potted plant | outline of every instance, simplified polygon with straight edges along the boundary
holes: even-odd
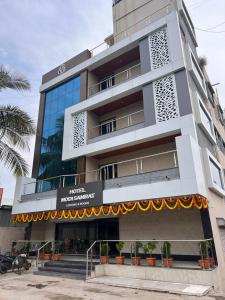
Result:
[[[121,256],[117,256],[116,259],[116,263],[120,265],[123,265],[124,263],[125,258],[126,257],[122,256],[121,250],[122,251],[124,247],[124,242],[121,241],[116,244],[116,248],[120,255]]]
[[[110,249],[108,245],[108,243],[102,243],[101,246],[101,250],[100,263],[103,264],[108,264],[109,262],[109,258],[108,254]]]
[[[51,260],[52,258],[52,246],[50,243],[48,244],[44,247],[44,260]]]
[[[45,243],[46,242],[41,242],[39,247],[38,248],[43,248],[40,250],[39,253],[39,258],[40,260],[44,260],[44,248],[41,247],[43,247]],[[38,253],[37,254],[38,256]]]
[[[140,264],[141,257],[139,255],[139,249],[143,247],[141,246],[143,246],[141,242],[137,241],[136,243],[135,241],[135,255],[136,256],[132,257],[132,265],[139,266]]]
[[[171,243],[167,241],[164,241],[162,248],[163,263],[164,267],[168,267],[168,268],[173,266],[173,258],[171,256]]]
[[[149,241],[148,243],[143,246],[144,253],[147,254],[149,253],[149,257],[146,258],[147,261],[147,265],[150,266],[155,266],[156,264],[156,258],[152,256],[152,252],[156,249],[157,242],[155,241]]]
[[[209,269],[211,267],[212,261],[211,261],[210,260],[209,254],[210,244],[208,241],[203,241],[199,243],[199,253],[201,257],[201,258],[198,262],[200,267],[203,269]],[[212,260],[212,257],[211,259]]]
[[[62,255],[62,242],[58,241],[56,242],[55,243],[55,252],[53,256],[53,260],[56,261],[61,261]]]
[[[31,242],[27,242],[26,244],[25,242],[24,248],[26,252],[28,257],[29,257],[29,253],[31,249],[32,245]]]

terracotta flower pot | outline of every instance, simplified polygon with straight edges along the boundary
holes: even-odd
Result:
[[[123,265],[124,263],[125,257],[123,256],[119,256],[117,257],[116,258],[116,264]]]
[[[173,259],[171,258],[166,259],[168,258],[164,258],[163,261],[163,266],[169,268],[171,268],[173,265]]]
[[[52,254],[50,253],[44,253],[44,260],[51,260],[52,258]]]
[[[109,256],[100,256],[100,263],[103,264],[108,264],[109,262]]]
[[[147,259],[146,257],[147,265],[150,266],[155,266],[156,264],[156,258],[152,257],[148,257]]]
[[[62,255],[63,254],[54,254],[53,256],[53,260],[56,261],[61,261]]]
[[[198,261],[199,265],[202,269],[210,269],[211,264],[210,266],[210,260],[208,259],[202,259]]]
[[[140,263],[141,257],[132,257],[132,265],[139,266],[140,266]]]
[[[210,267],[213,268],[215,267],[215,261],[213,257],[209,257]]]
[[[39,258],[40,260],[44,260],[44,253],[42,252],[40,253],[39,254]]]

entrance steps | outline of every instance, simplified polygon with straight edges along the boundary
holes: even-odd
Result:
[[[44,263],[43,266],[39,267],[37,271],[34,272],[34,274],[41,275],[54,276],[58,276],[68,278],[72,278],[76,279],[85,280],[86,272],[86,261],[78,260],[72,260],[74,261],[68,260],[63,260],[59,262],[53,261],[49,261]]]
[[[185,295],[196,296],[203,296],[209,293],[212,287],[211,286],[197,285],[180,283],[176,283],[163,281],[159,281],[140,279],[130,278],[126,277],[104,276],[92,278],[86,282],[92,283],[111,286],[129,288],[144,290],[151,291],[161,292],[165,292],[173,294]]]

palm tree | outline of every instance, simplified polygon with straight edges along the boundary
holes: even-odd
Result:
[[[30,116],[26,112],[22,111],[19,107],[15,106],[7,105],[0,105],[0,160],[12,171],[14,175],[19,176],[24,176],[28,174],[28,165],[24,159],[18,151],[23,150],[29,150],[29,146],[28,139],[30,136],[35,134],[35,130],[34,123]],[[26,90],[30,90],[30,84],[26,78],[20,75],[11,73],[2,66],[0,66],[0,93],[3,89]]]

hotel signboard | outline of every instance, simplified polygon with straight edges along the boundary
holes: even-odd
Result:
[[[56,210],[60,210],[79,209],[88,207],[92,207],[101,206],[103,203],[103,187],[102,182],[92,182],[94,183],[90,183],[79,185],[67,187],[57,189],[57,199]]]

